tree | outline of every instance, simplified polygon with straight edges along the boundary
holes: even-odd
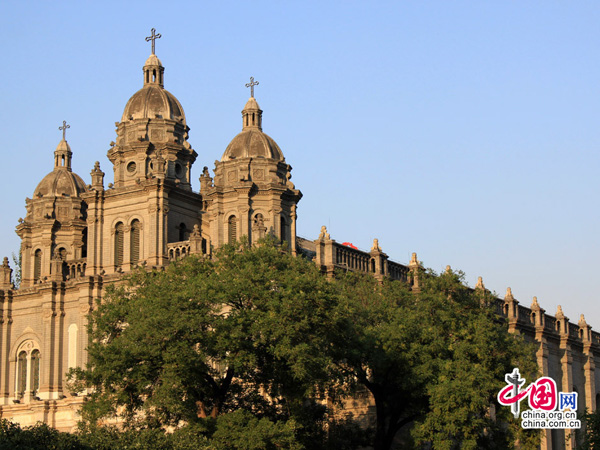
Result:
[[[531,349],[519,338],[510,334],[489,306],[493,296],[480,290],[470,290],[464,285],[462,274],[449,272],[441,275],[421,274],[420,292],[411,292],[407,284],[389,280],[379,283],[370,276],[351,274],[340,279],[343,294],[338,307],[339,322],[334,335],[333,358],[343,379],[365,387],[373,396],[376,411],[375,450],[389,450],[398,431],[412,423],[413,438],[419,443],[431,443],[435,449],[503,448],[497,445],[502,434],[508,449],[510,438],[506,427],[498,427],[490,417],[489,409],[504,381],[504,375],[518,365],[524,374],[537,373]]]
[[[91,393],[83,408],[83,418],[92,424],[103,417],[117,416],[129,426],[139,425],[161,427],[193,422],[208,416],[215,418],[224,412],[246,407],[256,414],[292,414],[296,398],[308,398],[325,383],[328,364],[325,351],[327,331],[326,321],[330,318],[336,292],[311,262],[292,256],[268,241],[257,247],[225,246],[212,259],[191,256],[169,266],[163,271],[138,270],[126,278],[123,284],[109,286],[106,297],[90,315],[89,330],[92,341],[88,349],[88,367],[73,374],[78,381],[72,389],[91,388]]]
[[[582,420],[584,427],[583,438],[581,442],[577,447],[577,450],[588,450],[600,448],[600,410],[598,410],[591,412],[587,411]]]
[[[13,281],[15,288],[15,289],[19,289],[21,283],[22,273],[22,253],[23,252],[19,251],[18,255],[13,252],[12,254],[12,258],[14,265],[14,272]]]
[[[107,295],[90,317],[89,365],[76,374],[80,385],[74,390],[92,389],[83,407],[84,419],[92,426],[104,417],[119,416],[129,429],[179,427],[184,423],[203,427],[212,420],[224,424],[219,433],[207,431],[206,435],[224,443],[230,431],[238,434],[240,443],[252,439],[255,429],[242,426],[251,416],[266,442],[307,449],[348,448],[358,444],[338,439],[334,445],[333,438],[345,435],[333,425],[326,442],[324,407],[314,400],[325,392],[335,400],[365,388],[375,401],[376,419],[373,447],[377,450],[389,450],[399,430],[412,434],[410,446],[430,443],[437,449],[510,448],[518,437],[524,449],[535,447],[537,435],[517,435],[506,408],[498,410],[499,421],[495,422],[489,409],[504,381],[504,375],[516,367],[531,380],[537,371],[531,350],[519,337],[512,336],[490,306],[493,300],[490,293],[465,287],[461,273],[420,274],[420,290],[414,291],[404,282],[385,280],[381,282],[368,275],[344,274],[328,280],[311,262],[284,252],[270,241],[257,247],[225,246],[211,258],[188,257],[160,271],[140,269],[127,277],[122,285],[109,287]]]

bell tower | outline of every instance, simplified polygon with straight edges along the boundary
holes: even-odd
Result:
[[[71,165],[72,151],[66,140],[66,130],[71,127],[64,121],[59,129],[64,134],[54,153],[54,167],[52,172],[45,176],[36,188],[32,199],[26,198],[27,213],[24,220],[20,219],[16,230],[22,241],[21,251],[22,261],[22,287],[29,287],[47,280],[60,281],[76,278],[84,275],[86,270],[87,244],[87,205],[81,198],[87,190],[85,183],[78,175],[72,172]]]
[[[286,163],[283,153],[275,141],[262,130],[262,112],[254,96],[254,86],[259,85],[252,77],[246,87],[251,87],[251,96],[242,111],[242,131],[230,142],[220,161],[215,162],[214,181],[209,177],[207,167],[201,179],[201,193],[207,205],[206,221],[210,222],[210,236],[212,245],[217,246],[234,242],[246,235],[251,244],[268,234],[274,236],[290,248],[292,253],[296,253],[296,207],[303,194],[290,181],[292,167]]]
[[[146,41],[152,42],[151,53],[143,66],[142,88],[133,95],[126,104],[120,122],[116,123],[116,142],[112,142],[107,155],[113,166],[114,182],[105,189],[102,182],[103,174],[97,165],[92,172],[92,189],[95,193],[89,199],[94,225],[90,231],[95,243],[91,264],[95,272],[116,273],[129,270],[139,264],[145,263],[155,267],[168,263],[167,244],[186,238],[195,225],[200,225],[201,201],[198,194],[192,192],[190,180],[192,166],[197,156],[188,141],[189,130],[183,109],[178,99],[164,88],[164,67],[155,52],[155,41],[162,36],[153,29]]]

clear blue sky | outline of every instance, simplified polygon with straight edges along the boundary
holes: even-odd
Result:
[[[440,272],[447,264],[464,271],[471,287],[481,274],[487,287],[503,296],[508,285],[521,303],[529,307],[533,295],[553,315],[559,303],[574,323],[582,312],[595,330],[600,330],[599,222],[600,104],[600,3],[589,1],[410,1],[368,2],[364,1],[144,2],[29,2],[5,1],[0,4],[0,40],[3,50],[0,72],[0,134],[3,138],[0,257],[17,251],[20,242],[14,230],[37,183],[52,169],[52,154],[62,135],[58,129],[64,119],[71,125],[67,138],[74,152],[73,169],[87,181],[97,159],[112,182],[112,167],[105,157],[127,99],[142,86],[142,66],[151,49],[144,39],[154,26],[161,35],[156,51],[166,68],[164,85],[182,102],[191,131],[190,142],[199,155],[193,170],[195,190],[204,164],[212,170],[231,139],[241,130],[241,110],[250,93],[244,85],[252,75],[260,82],[255,94],[264,112],[263,129],[278,142],[293,169],[293,180],[304,195],[298,210],[298,235],[316,239],[321,225],[327,225],[332,237],[368,250],[375,236],[392,259],[406,264],[414,250],[426,266]]]

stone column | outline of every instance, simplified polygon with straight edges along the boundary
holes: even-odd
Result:
[[[56,345],[57,347],[56,334],[56,306],[57,284],[54,281],[39,291],[42,296],[42,342],[39,343],[41,348],[40,373],[40,386],[38,396],[43,399],[50,399],[54,398],[56,380],[55,373],[57,364]]]
[[[508,287],[506,293],[504,300],[505,302],[505,306],[508,322],[509,328],[509,332],[518,334],[517,322],[519,318],[518,307],[519,302],[513,297],[512,291],[510,287]]]
[[[561,371],[562,375],[560,391],[565,392],[573,392],[573,376],[572,365],[573,359],[571,346],[569,340],[569,319],[564,314],[560,305],[559,305],[557,310],[556,317],[559,327],[560,339],[561,337],[560,348],[562,351],[562,356],[560,360],[561,364]],[[574,450],[576,446],[575,432],[571,430],[564,430],[565,444],[565,449]]]
[[[546,338],[542,336],[539,346],[538,350],[536,353],[537,363],[541,370],[544,376],[549,376],[549,366],[548,361],[549,353],[549,347]],[[551,430],[545,429],[541,431],[541,435],[540,450],[553,450],[553,443],[552,434]]]
[[[582,314],[578,323],[580,330],[580,335],[583,342],[583,351],[585,358],[584,367],[584,375],[585,385],[584,389],[585,401],[585,406],[588,411],[596,411],[596,405],[595,368],[594,355],[592,349],[592,335],[591,326],[588,325],[583,314]]]
[[[297,217],[296,210],[296,206],[297,205],[293,204],[291,209],[290,218],[291,221],[290,226],[290,246],[292,255],[297,256],[296,235],[296,221]]]
[[[0,361],[3,361],[0,365],[0,405],[5,405],[9,404],[10,390],[10,355],[9,353],[11,344],[10,333],[12,322],[11,314],[12,298],[12,294],[5,291],[0,291]]]
[[[417,254],[413,252],[408,266],[409,268],[409,272],[412,276],[413,281],[412,284],[412,292],[420,292],[420,272],[421,268],[420,263],[417,258]]]

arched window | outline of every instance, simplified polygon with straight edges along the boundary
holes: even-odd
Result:
[[[40,378],[40,353],[37,349],[32,351],[31,356],[31,391],[35,391],[39,390]]]
[[[235,243],[237,240],[237,224],[236,217],[232,215],[232,216],[229,217],[228,222],[228,243],[231,244]]]
[[[124,228],[123,223],[119,222],[115,227],[114,244],[114,263],[116,267],[120,267],[123,262],[124,235]]]
[[[33,277],[35,282],[39,282],[41,275],[42,255],[42,251],[39,249],[35,251],[34,256],[34,273]]]
[[[77,324],[71,324],[68,328],[68,368],[72,368],[77,367],[77,354],[78,328]]]
[[[83,229],[82,234],[82,245],[81,256],[82,258],[86,258],[87,256],[87,243],[88,231],[87,227]]]
[[[37,345],[31,340],[27,340],[19,346],[17,353],[17,359],[15,385],[16,397],[21,400],[25,399],[26,401],[30,399],[29,394],[35,394],[39,390],[40,382],[40,366],[41,356]]]
[[[63,280],[67,280],[69,276],[70,272],[69,268],[66,262],[67,258],[67,253],[66,248],[62,247],[55,253],[62,262],[62,266],[61,267]]]
[[[19,397],[23,396],[26,390],[27,382],[27,354],[25,351],[21,351],[18,356],[17,369],[17,378],[16,382],[17,388],[17,393]]]
[[[185,224],[186,223],[181,223],[178,228],[179,232],[179,241],[183,241],[186,240],[187,234],[187,228]]]
[[[140,254],[140,223],[137,219],[132,221],[131,225],[130,236],[130,260],[131,264],[136,264],[139,262]]]
[[[287,224],[285,219],[284,216],[280,216],[280,228],[281,238],[281,242],[288,241]]]

